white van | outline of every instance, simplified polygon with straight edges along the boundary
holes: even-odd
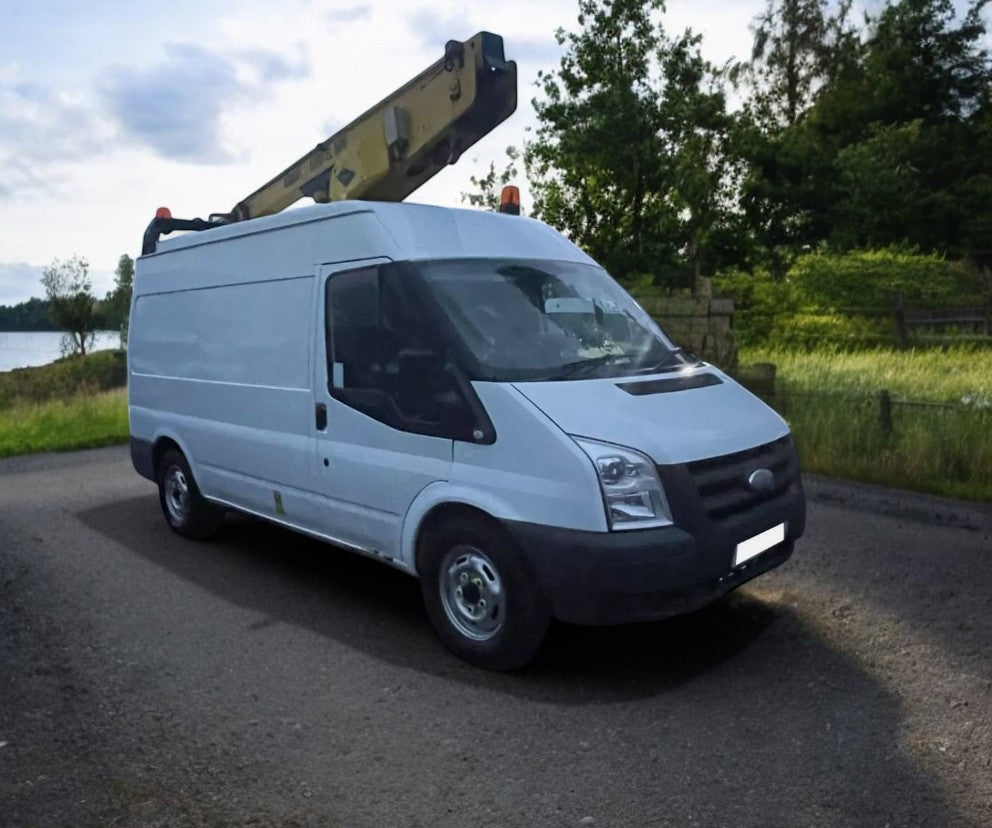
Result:
[[[722,372],[682,352],[606,272],[572,243],[542,222],[503,214],[412,205],[345,201],[295,210],[165,240],[137,261],[128,352],[131,453],[137,472],[158,483],[163,514],[176,533],[201,539],[218,531],[228,508],[253,515],[364,554],[419,577],[428,613],[443,642],[460,657],[483,667],[508,670],[525,664],[537,650],[551,617],[582,624],[610,624],[653,619],[694,610],[786,560],[805,525],[805,503],[795,449],[785,421]]]

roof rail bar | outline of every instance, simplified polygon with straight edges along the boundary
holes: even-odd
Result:
[[[142,255],[147,255],[156,252],[158,242],[161,235],[166,235],[177,230],[188,230],[199,231],[222,226],[222,222],[204,220],[200,218],[190,219],[177,219],[170,217],[156,216],[149,224],[144,233],[142,247]]]

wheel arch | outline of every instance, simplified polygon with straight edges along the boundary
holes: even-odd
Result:
[[[185,457],[196,477],[196,470],[193,459],[185,446],[176,435],[166,432],[156,436],[153,442],[152,449],[152,454],[153,472],[157,479],[159,467],[162,458],[167,451],[171,449],[177,450]]]
[[[510,540],[501,523],[501,519],[519,519],[506,504],[469,488],[442,483],[435,483],[424,489],[412,503],[403,522],[400,550],[401,559],[413,573],[419,574],[421,570],[420,561],[424,541],[433,529],[456,516],[469,516],[489,524]]]

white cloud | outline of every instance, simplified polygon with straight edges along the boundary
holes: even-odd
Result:
[[[69,91],[53,89],[41,83],[22,79],[16,67],[0,75],[0,198],[52,192],[52,168],[60,168],[103,151],[111,131],[109,127],[85,96]]]

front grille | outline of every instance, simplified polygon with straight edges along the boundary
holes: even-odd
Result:
[[[740,452],[688,463],[687,466],[707,514],[711,520],[720,521],[742,515],[759,505],[782,495],[798,477],[798,465],[790,436],[786,436],[770,443]],[[749,474],[759,469],[768,469],[772,474],[772,486],[766,491],[755,491],[748,483]]]

